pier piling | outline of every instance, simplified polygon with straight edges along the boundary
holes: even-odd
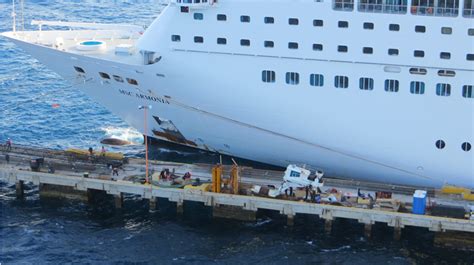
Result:
[[[156,197],[151,197],[149,200],[149,211],[153,211],[157,210],[158,205],[158,201]]]
[[[20,199],[24,198],[24,181],[20,180],[19,180],[17,181],[16,182],[16,197]]]
[[[120,193],[116,195],[114,195],[114,201],[115,207],[116,209],[120,209],[123,208],[123,195],[124,194]]]
[[[364,234],[366,238],[371,238],[372,236],[372,224],[368,223],[364,224]]]
[[[331,219],[326,219],[325,222],[325,230],[326,234],[331,234],[332,230],[332,226],[333,222]]]

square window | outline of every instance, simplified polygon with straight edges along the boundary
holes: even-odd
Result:
[[[474,28],[469,28],[468,31],[468,35],[470,36],[474,36]]]
[[[414,57],[423,58],[425,55],[424,51],[420,50],[415,50],[414,53]]]
[[[397,49],[392,48],[388,49],[388,55],[393,56],[398,56],[399,54],[399,50]]]
[[[348,51],[348,47],[344,45],[339,45],[337,49],[339,53],[340,52],[346,53]]]
[[[171,38],[172,41],[175,42],[180,42],[181,40],[180,35],[172,35]]]
[[[274,46],[274,42],[272,41],[264,41],[264,47],[269,48],[273,48]]]
[[[291,85],[295,85],[299,84],[299,73],[293,72],[287,72],[286,75],[286,83]]]
[[[374,80],[371,78],[364,77],[359,79],[359,88],[362,90],[373,90],[374,86]]]
[[[299,20],[296,18],[289,18],[288,22],[290,26],[291,25],[297,25],[299,24]]]
[[[466,56],[466,60],[469,61],[474,61],[474,54],[467,54]]]
[[[338,23],[338,27],[341,28],[348,28],[349,25],[348,21],[339,21]]]
[[[195,20],[203,20],[203,14],[201,13],[194,13],[193,16]]]
[[[363,49],[363,53],[366,54],[373,54],[373,48],[371,47],[364,47]]]
[[[197,43],[203,43],[203,37],[201,36],[195,36],[194,38],[194,42]]]
[[[320,87],[324,85],[324,76],[320,74],[311,74],[310,77],[310,85],[312,86],[316,86]]]
[[[474,98],[473,85],[464,85],[462,88],[462,96],[465,98]]]
[[[313,20],[313,26],[318,27],[323,27],[323,20],[322,20],[317,19]]]
[[[313,50],[316,51],[322,51],[323,49],[323,45],[321,44],[313,44],[312,47],[313,45]]]
[[[397,80],[391,80],[387,79],[386,81],[385,79],[385,91],[388,92],[398,92],[399,90],[399,81]]]
[[[217,14],[217,20],[220,21],[226,21],[227,20],[227,16],[224,14]]]
[[[184,13],[189,13],[189,7],[187,6],[181,6],[180,9],[181,12]]]
[[[265,17],[264,19],[264,23],[267,24],[274,24],[274,18],[272,17]]]
[[[298,43],[294,42],[289,42],[288,44],[288,48],[291,49],[298,49]]]
[[[452,34],[452,28],[450,27],[443,27],[441,28],[441,32],[442,34],[446,34],[448,35]]]
[[[425,83],[420,81],[412,81],[410,84],[410,93],[415,94],[424,94],[425,90]]]
[[[243,23],[249,23],[250,21],[250,16],[244,15],[243,14],[240,18],[240,21]]]
[[[246,39],[241,39],[240,42],[241,46],[250,46],[250,40]]]
[[[415,32],[421,33],[425,33],[426,31],[426,27],[424,26],[419,25],[415,26]]]
[[[442,83],[438,83],[436,86],[436,94],[439,96],[450,96],[451,90],[451,85],[449,84]]]
[[[451,57],[451,53],[447,52],[441,52],[440,54],[440,58],[443,59],[450,59]]]
[[[392,31],[399,31],[400,29],[400,25],[398,24],[389,24],[389,30]]]
[[[335,76],[334,83],[335,87],[338,88],[348,88],[349,80],[347,76]]]
[[[263,71],[262,72],[262,81],[266,83],[274,83],[276,79],[275,76],[275,72],[270,70],[265,70]]]
[[[369,22],[365,22],[363,25],[364,30],[365,29],[372,30],[374,29],[374,24]]]
[[[217,38],[217,44],[223,45],[227,44],[227,42],[226,38]]]

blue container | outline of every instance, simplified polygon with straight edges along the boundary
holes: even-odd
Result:
[[[417,214],[424,215],[425,213],[427,192],[423,190],[416,190],[413,196],[413,211],[412,209],[413,214]]]

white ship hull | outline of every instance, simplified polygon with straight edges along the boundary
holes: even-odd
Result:
[[[238,55],[179,49],[160,49],[161,61],[147,66],[117,62],[86,54],[68,52],[23,41],[9,35],[19,46],[68,80],[77,75],[72,66],[80,66],[86,71],[85,77],[77,77],[74,81],[82,91],[139,130],[150,136],[190,146],[271,164],[285,166],[291,163],[305,164],[311,168],[323,170],[326,175],[383,182],[440,187],[445,183],[474,187],[474,153],[461,150],[461,143],[468,142],[473,143],[474,100],[457,97],[442,98],[432,93],[428,95],[411,95],[407,86],[414,78],[407,73],[410,66],[398,65],[402,72],[396,76],[402,85],[399,93],[389,94],[384,90],[383,80],[394,73],[387,73],[383,64],[300,59]],[[324,82],[333,83],[332,76],[343,73],[356,82],[356,76],[378,76],[372,91],[318,87],[289,86],[284,84],[284,76],[277,76],[278,85],[261,82],[262,69],[271,69],[279,74],[296,69],[304,81],[315,70],[329,77]],[[458,87],[467,82],[472,83],[473,69],[458,70],[452,85]],[[98,78],[99,71],[137,80],[138,86]],[[433,87],[441,79],[433,69],[425,79],[428,87]],[[138,105],[153,105],[147,116],[148,131],[144,131],[144,114]],[[446,147],[441,150],[435,147],[435,142],[440,139],[446,142]],[[149,31],[163,30],[156,26],[157,20]],[[163,20],[172,20],[165,13]],[[167,31],[163,37],[170,38]]]

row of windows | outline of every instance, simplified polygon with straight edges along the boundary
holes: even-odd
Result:
[[[370,30],[374,30],[375,24],[371,22],[363,22],[363,29]],[[324,27],[324,21],[320,19],[314,19],[312,22],[314,27]],[[426,26],[420,25],[415,25],[415,32],[422,33],[426,33]],[[453,31],[452,27],[441,27],[441,34],[445,34],[450,35]],[[393,31],[400,31],[400,24],[389,24],[388,30]],[[299,18],[288,18],[288,25],[299,25]],[[349,28],[349,22],[347,21],[338,21],[338,28]],[[274,24],[275,21],[274,17],[264,17],[264,24]],[[250,16],[244,15],[240,17],[240,21],[244,23],[250,23]],[[205,16],[201,13],[194,13],[193,16],[195,20],[203,20]],[[217,21],[227,21],[227,16],[224,14],[217,14]],[[474,36],[474,28],[469,28],[467,32],[469,36]]]
[[[112,79],[110,78],[112,77],[108,74],[103,72],[99,72],[99,76],[103,79],[108,80]],[[74,68],[77,73],[82,75],[85,74],[85,70],[83,68],[76,66],[74,66]],[[120,76],[116,75],[112,75],[113,79],[117,82],[122,83],[124,83],[124,79]],[[138,83],[135,79],[129,78],[125,78],[126,82],[132,85],[138,85]]]
[[[421,81],[412,81],[410,84],[410,93],[415,94],[425,94],[425,83]],[[451,96],[451,85],[446,83],[438,83],[436,86],[436,95],[441,96]],[[359,80],[359,88],[362,90],[374,90],[374,78],[362,77]],[[349,88],[349,77],[340,75],[336,75],[334,78],[334,87],[339,88]],[[300,74],[296,72],[286,72],[285,79],[286,83],[290,85],[298,85],[300,82]],[[320,74],[310,74],[309,79],[309,84],[312,86],[317,86],[319,87],[324,86],[324,75]],[[388,79],[384,81],[385,91],[390,92],[399,92],[399,81]],[[276,83],[276,75],[275,71],[269,70],[264,70],[262,73],[262,81],[266,83]],[[473,87],[472,85],[464,85],[462,88],[462,96],[465,98],[474,98]]]
[[[413,56],[417,58],[424,58],[426,53],[422,50],[413,50]],[[448,60],[451,59],[451,52],[440,52],[439,56],[441,60],[442,59]],[[348,46],[344,45],[337,45],[337,51],[341,53],[347,53],[349,50]],[[399,56],[399,49],[389,48],[387,54],[391,56]],[[374,52],[373,47],[362,47],[362,54],[373,54]],[[312,49],[315,51],[323,51],[323,44],[312,43]],[[299,42],[288,42],[288,49],[299,49]],[[240,39],[240,45],[247,47],[251,45],[251,41],[248,39]],[[275,46],[273,41],[266,40],[264,43],[264,48],[274,48]],[[194,36],[194,43],[204,43],[204,37],[200,36]],[[227,38],[217,38],[217,44],[222,45],[227,45]],[[172,35],[170,39],[174,42],[181,42],[181,35]],[[466,60],[470,61],[474,61],[474,54],[466,54]]]
[[[461,149],[466,152],[468,152],[470,151],[472,147],[470,143],[468,142],[463,142],[461,145]],[[438,140],[435,142],[435,146],[439,149],[444,149],[446,146],[446,144],[444,140]]]

